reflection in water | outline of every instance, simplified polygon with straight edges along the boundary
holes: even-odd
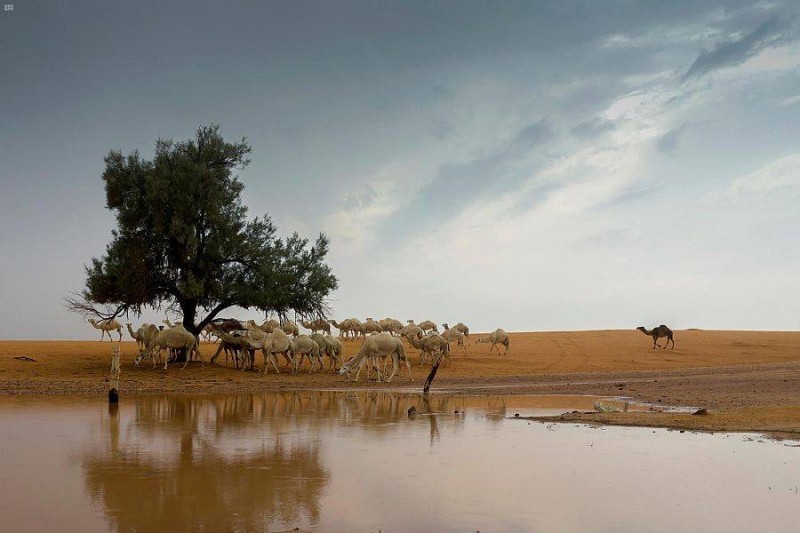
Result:
[[[296,391],[262,395],[237,395],[208,397],[162,396],[134,398],[135,411],[124,445],[120,445],[120,416],[118,404],[108,405],[108,424],[103,428],[108,446],[89,450],[84,458],[87,493],[101,505],[118,531],[139,531],[189,528],[216,531],[266,529],[302,523],[317,525],[320,515],[320,498],[330,476],[320,457],[319,440],[305,438],[304,433],[339,426],[357,426],[381,437],[400,427],[396,423],[406,418],[408,406],[420,404],[417,397],[375,391],[339,393],[327,391],[305,392]],[[430,420],[430,446],[440,439],[436,413],[449,412],[450,397],[423,399],[421,412]],[[254,436],[260,437],[257,448],[252,446]]]
[[[136,401],[135,432],[154,437],[163,455],[144,452],[136,445],[120,449],[120,417],[117,409],[109,409],[108,446],[106,450],[92,450],[84,460],[87,491],[94,500],[101,502],[107,515],[119,531],[203,530],[210,531],[262,530],[275,523],[319,522],[320,496],[331,475],[321,464],[318,443],[286,440],[266,433],[259,448],[231,450],[215,445],[215,435],[240,428],[257,420],[269,417],[269,406],[249,396],[223,398],[212,401],[178,397],[141,398]],[[254,417],[255,408],[260,408],[260,416]]]
[[[11,487],[0,500],[4,531],[287,531],[296,527],[320,531],[558,531],[795,530],[799,473],[796,448],[730,435],[697,435],[649,429],[597,428],[570,424],[550,427],[504,417],[590,408],[594,397],[448,396],[423,397],[375,391],[348,391],[190,397],[174,396],[125,397],[123,404],[109,406],[103,401],[70,398],[0,399],[0,485]]]

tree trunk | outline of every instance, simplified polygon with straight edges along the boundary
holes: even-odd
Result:
[[[197,309],[197,305],[196,301],[179,301],[183,316],[182,319],[182,326],[196,337],[199,335],[199,330],[195,324],[195,320]],[[176,359],[176,362],[185,362],[187,357],[186,350],[181,350]]]

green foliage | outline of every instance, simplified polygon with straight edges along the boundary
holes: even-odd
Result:
[[[196,332],[225,308],[235,306],[285,314],[292,310],[307,317],[327,314],[326,298],[338,285],[325,261],[329,241],[321,234],[311,247],[309,241],[295,234],[285,239],[277,239],[275,227],[267,216],[250,220],[240,198],[244,186],[233,173],[248,164],[251,149],[244,139],[234,143],[224,142],[216,126],[200,127],[193,139],[180,143],[158,139],[153,160],[144,160],[137,151],[127,156],[112,150],[105,159],[106,167],[102,177],[105,184],[107,208],[115,212],[117,224],[103,258],[94,258],[88,268],[84,299],[95,304],[112,304],[124,311],[141,312],[143,307],[179,306],[183,313],[185,327]],[[206,315],[197,323],[195,319],[201,311]]]

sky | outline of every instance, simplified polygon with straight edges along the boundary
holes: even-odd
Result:
[[[218,123],[226,139],[248,138],[252,163],[239,174],[251,216],[270,214],[282,235],[326,233],[331,239],[330,264],[341,285],[331,299],[333,318],[365,317],[464,322],[474,331],[534,331],[649,327],[792,330],[800,328],[800,8],[796,1],[545,2],[439,1],[201,2],[4,0],[14,8],[0,12],[0,338],[94,339],[99,333],[63,306],[64,295],[84,287],[84,265],[103,254],[115,222],[106,208],[101,176],[104,156],[112,149],[152,156],[156,138],[188,139],[200,125]],[[259,311],[232,310],[224,315],[260,319]],[[150,312],[132,323],[162,319]]]

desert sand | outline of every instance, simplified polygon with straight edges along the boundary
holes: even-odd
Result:
[[[573,413],[558,417],[559,421],[652,426],[711,431],[756,431],[788,436],[800,435],[800,332],[726,331],[684,330],[675,332],[676,349],[652,350],[652,339],[634,330],[512,333],[509,355],[488,355],[489,345],[474,342],[485,335],[472,334],[467,356],[454,348],[451,366],[441,367],[431,390],[476,394],[578,394],[623,397],[653,405],[653,411],[620,413]],[[414,383],[409,383],[404,371],[390,384],[364,383],[353,383],[331,373],[306,374],[245,372],[224,366],[224,356],[215,365],[192,363],[183,371],[177,363],[166,369],[132,365],[137,349],[133,341],[122,341],[121,394],[253,392],[295,389],[333,389],[362,388],[421,389],[429,368],[418,366],[417,350],[407,348],[413,367]],[[105,395],[111,350],[111,342],[85,341],[0,341],[0,394],[58,394]],[[660,412],[660,406],[682,406],[708,409],[708,416]],[[346,359],[355,353],[361,341],[345,342]],[[216,345],[202,344],[206,360],[216,351]],[[24,355],[36,361],[15,359]]]

